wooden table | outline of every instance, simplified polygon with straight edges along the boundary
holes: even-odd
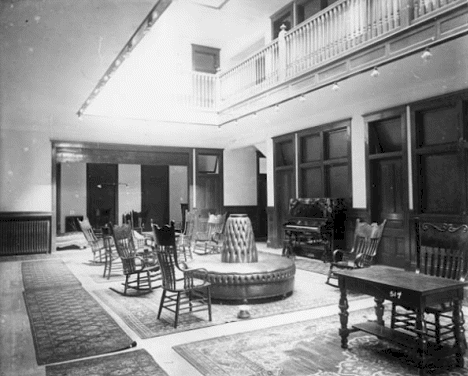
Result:
[[[346,349],[349,332],[362,331],[375,335],[379,338],[391,341],[412,350],[418,365],[420,375],[425,375],[427,365],[429,360],[436,360],[455,355],[456,366],[463,367],[464,363],[463,355],[466,351],[464,337],[463,317],[461,310],[465,283],[447,279],[420,274],[390,267],[376,265],[369,268],[350,270],[340,270],[335,272],[339,279],[340,297],[339,304],[341,347]],[[447,302],[453,302],[453,317],[455,341],[454,345],[441,348],[429,341],[425,329],[424,312],[426,307]],[[348,307],[347,292],[351,289],[356,292],[373,296],[376,304],[375,309],[377,318],[376,322],[367,322],[353,325],[351,329],[348,329]],[[385,326],[383,318],[384,307],[383,303],[385,299],[412,309],[416,312],[416,326],[419,334],[415,335]]]

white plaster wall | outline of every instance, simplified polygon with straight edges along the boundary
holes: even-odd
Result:
[[[86,216],[87,205],[86,186],[86,163],[63,163],[61,166],[61,197],[60,201],[61,205],[61,209],[60,228],[62,233],[65,232],[65,216]]]
[[[141,166],[133,164],[120,164],[118,167],[118,183],[119,181],[118,190],[118,221],[121,222],[123,213],[129,212],[133,210],[139,212],[141,211]]]
[[[271,137],[266,140],[266,153],[264,152],[265,157],[266,155],[267,169],[267,204],[269,208],[274,206],[274,172],[273,149],[273,141]]]
[[[256,150],[254,147],[242,148],[244,149],[228,150],[224,150],[224,205],[229,206],[242,206],[257,205],[257,188],[256,165]]]
[[[5,130],[0,128],[0,211],[51,211],[51,146],[47,134],[33,130],[27,131],[23,129],[11,129]],[[0,107],[0,123],[2,119],[2,112]]]
[[[365,147],[364,120],[362,116],[356,115],[352,119],[351,130],[352,174],[352,187],[353,207],[358,208],[366,208],[366,174]]]

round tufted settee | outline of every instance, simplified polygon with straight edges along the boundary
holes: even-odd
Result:
[[[253,301],[261,299],[280,298],[286,297],[292,293],[294,288],[295,268],[294,261],[288,258],[266,253],[258,253],[258,261],[251,263],[225,263],[221,262],[219,254],[215,254],[207,255],[202,258],[193,260],[188,266],[190,268],[204,268],[207,272],[207,277],[212,286],[211,291],[213,300],[230,301]],[[205,277],[205,273],[201,272],[195,272],[195,276],[199,278]]]

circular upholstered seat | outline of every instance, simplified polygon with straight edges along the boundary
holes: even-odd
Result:
[[[295,266],[294,261],[288,258],[266,253],[258,253],[258,262],[248,263],[222,263],[220,254],[207,255],[192,261],[188,264],[189,268],[202,268],[208,271],[208,279],[212,286],[211,293],[214,300],[234,301],[252,301],[260,299],[277,298],[285,297],[289,295],[293,292],[294,286]],[[204,273],[200,272],[195,272],[196,277],[204,278]]]

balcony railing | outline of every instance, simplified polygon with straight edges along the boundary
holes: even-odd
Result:
[[[463,0],[343,0],[335,3],[289,31],[283,29],[277,39],[239,64],[223,72],[213,75],[192,72],[192,93],[194,97],[189,101],[190,105],[207,110],[218,110],[234,104],[241,100],[260,93],[266,90],[349,53],[361,46],[375,42],[386,35],[408,26],[426,16],[456,4],[461,4]]]

